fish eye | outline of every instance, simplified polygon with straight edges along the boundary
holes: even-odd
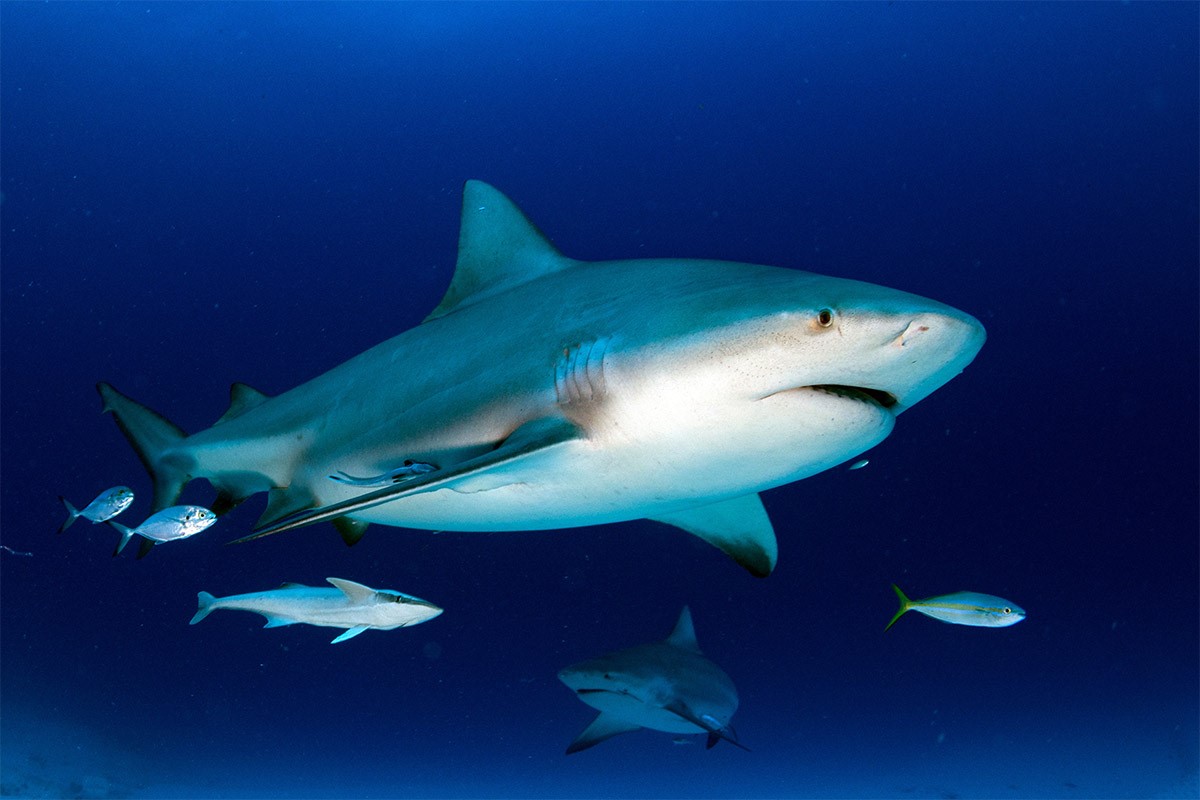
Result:
[[[827,328],[831,326],[833,322],[833,311],[828,308],[823,308],[816,314],[816,322],[820,327]]]
[[[1012,609],[1008,607],[1004,607],[1001,612],[1006,615],[1012,613]]]

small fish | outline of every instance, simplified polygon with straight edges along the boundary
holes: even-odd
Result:
[[[384,487],[400,483],[413,477],[435,471],[439,468],[432,464],[407,460],[401,466],[373,477],[358,477],[352,476],[342,471],[327,477],[332,480],[349,485],[363,487]]]
[[[863,468],[869,464],[869,459],[862,459],[857,461],[848,467],[848,470],[857,470]]]
[[[377,590],[356,582],[331,577],[326,580],[336,588],[312,587],[295,583],[285,583],[277,589],[218,598],[207,592],[198,592],[198,610],[189,623],[195,625],[215,609],[245,610],[263,615],[267,620],[265,627],[271,628],[299,623],[346,629],[331,642],[342,642],[369,629],[387,630],[418,624],[440,615],[444,609],[419,598],[391,590]]]
[[[217,520],[216,515],[208,509],[196,506],[183,505],[166,508],[152,515],[136,528],[132,528],[110,521],[109,525],[122,534],[114,552],[114,557],[121,552],[135,534],[143,537],[147,540],[139,554],[139,558],[145,555],[154,544],[186,538],[205,530]]]
[[[913,601],[908,598],[898,586],[891,584],[900,602],[900,608],[885,628],[885,632],[907,611],[912,610],[947,623],[981,627],[1007,627],[1025,619],[1026,613],[1023,609],[1000,597],[972,592],[960,592]]]
[[[128,508],[134,500],[134,492],[127,486],[115,486],[103,492],[80,511],[61,495],[59,499],[66,509],[69,516],[60,526],[58,533],[62,533],[74,523],[77,518],[83,517],[89,520],[94,524],[106,521],[116,516]]]

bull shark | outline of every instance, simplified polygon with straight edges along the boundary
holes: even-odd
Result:
[[[961,372],[983,346],[985,330],[974,317],[936,301],[877,285],[777,267],[709,260],[649,259],[588,262],[563,256],[508,198],[485,182],[465,184],[456,269],[444,299],[422,323],[275,397],[238,382],[231,387],[229,408],[212,427],[190,434],[105,383],[98,384],[105,411],[111,412],[153,478],[155,510],[175,504],[187,481],[204,477],[218,490],[213,509],[221,514],[255,493],[268,492],[267,508],[247,540],[330,520],[349,545],[359,540],[369,523],[439,531],[511,531],[576,527],[646,518],[676,526],[715,545],[756,576],[767,576],[777,563],[777,539],[758,493],[820,472],[865,452],[889,435],[897,417]],[[429,465],[429,471],[404,471],[411,464]]]
[[[702,654],[697,643],[690,609],[685,606],[672,633],[665,641],[636,646],[572,665],[560,671],[558,678],[584,702],[601,712],[568,747],[567,754],[584,750],[618,734],[644,728],[673,733],[707,734],[707,747],[711,749],[719,740],[726,740],[745,750],[728,724],[738,705],[737,691],[727,674]]]

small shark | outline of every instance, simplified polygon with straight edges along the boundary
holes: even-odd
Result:
[[[723,739],[744,749],[728,723],[739,705],[737,691],[727,674],[702,655],[696,640],[690,609],[685,606],[671,635],[664,641],[636,646],[572,665],[560,671],[558,678],[585,703],[599,710],[598,717],[568,746],[567,754],[584,750],[618,734],[643,728],[682,734],[707,733],[707,748]]]
[[[331,577],[326,580],[336,588],[312,587],[296,583],[284,583],[277,589],[218,598],[207,592],[198,592],[198,609],[189,624],[197,624],[215,609],[245,610],[263,615],[268,620],[264,627],[271,628],[299,623],[347,629],[331,643],[343,642],[369,629],[387,630],[419,624],[440,615],[444,609],[419,598],[391,590],[377,590],[356,582]]]
[[[446,296],[423,323],[278,396],[270,397],[240,382],[232,385],[230,407],[214,425],[191,435],[102,382],[97,389],[154,480],[154,508],[172,506],[189,480],[205,477],[219,492],[212,508],[221,514],[254,493],[269,492],[267,507],[250,539],[330,520],[348,544],[358,541],[369,523],[439,531],[511,531],[576,527],[646,518],[676,526],[718,547],[756,576],[768,575],[777,563],[777,539],[758,492],[807,477],[858,456],[888,436],[898,416],[964,370],[984,344],[985,331],[976,318],[941,303],[880,286],[777,267],[707,260],[669,259],[584,262],[563,256],[507,197],[482,181],[465,185],[457,265]],[[405,472],[408,464],[437,465],[426,472]]]

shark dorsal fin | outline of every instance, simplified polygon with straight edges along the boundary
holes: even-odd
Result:
[[[362,584],[343,579],[330,577],[326,580],[345,594],[349,600],[359,603],[364,603],[372,601],[375,597],[376,591],[372,588]]]
[[[698,653],[701,653],[695,634],[691,612],[689,606],[684,606],[674,629],[666,641],[671,645]]]
[[[260,405],[270,398],[265,394],[244,383],[236,382],[230,385],[230,405],[228,409],[217,422],[221,423],[235,418]]]
[[[569,267],[576,262],[563,256],[527,218],[515,204],[495,188],[481,181],[469,179],[464,188],[457,263],[451,283],[441,302],[425,320],[436,319],[481,299],[537,278]]]
[[[285,581],[280,584],[279,589],[287,589],[310,588],[305,585],[297,582]]]

